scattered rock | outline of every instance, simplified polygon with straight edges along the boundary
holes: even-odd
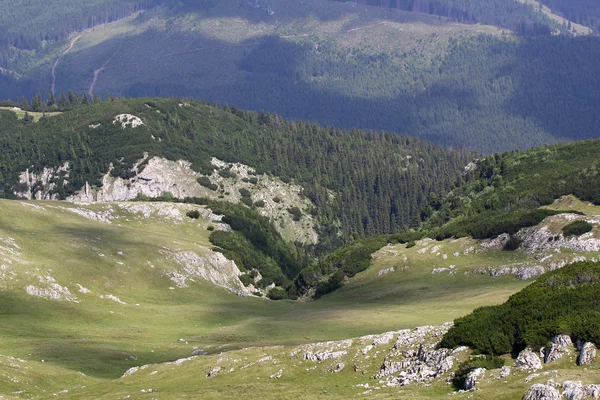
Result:
[[[511,368],[507,366],[505,366],[501,368],[500,373],[500,378],[505,378],[509,376],[511,372]]]
[[[336,373],[338,373],[344,370],[345,364],[340,362],[335,367],[331,372]]]
[[[221,371],[221,367],[217,366],[215,366],[210,369],[206,376],[209,378],[212,378],[218,375]]]
[[[270,379],[277,379],[281,378],[283,373],[283,369],[278,369],[280,370],[276,373],[270,376]]]
[[[529,389],[525,395],[522,400],[561,400],[561,396],[558,390],[551,386],[546,385],[542,384],[533,384]]]

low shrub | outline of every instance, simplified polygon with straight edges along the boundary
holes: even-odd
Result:
[[[567,225],[562,229],[564,234],[568,236],[579,236],[586,233],[591,232],[593,228],[593,225],[586,221],[581,220],[575,221]]]
[[[275,287],[271,289],[270,289],[268,293],[267,292],[267,297],[272,300],[282,300],[288,298],[284,289],[280,287]]]
[[[192,219],[199,219],[200,215],[200,212],[197,210],[191,210],[193,211],[189,211],[186,213],[187,217],[191,218]]]
[[[522,244],[522,240],[514,236],[511,236],[508,241],[504,244],[503,250],[508,251],[514,251],[520,248],[521,244]]]

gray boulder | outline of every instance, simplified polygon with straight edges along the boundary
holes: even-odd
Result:
[[[551,345],[544,349],[544,363],[547,363],[555,361],[563,357],[567,353],[569,348],[573,345],[571,338],[567,335],[558,335],[551,338]]]
[[[585,394],[583,388],[582,381],[564,381],[563,384],[563,396],[568,400],[582,400]]]
[[[561,395],[558,390],[551,386],[546,385],[542,384],[533,384],[529,389],[525,395],[522,400],[561,400]]]
[[[594,360],[596,356],[597,352],[596,346],[592,343],[586,342],[579,345],[580,353],[577,360],[577,365],[587,365],[591,364]]]
[[[524,349],[526,350],[521,351],[518,356],[516,360],[514,366],[520,369],[531,370],[535,371],[543,368],[539,356],[529,349]]]
[[[479,368],[472,370],[467,376],[465,380],[464,387],[465,390],[475,390],[476,388],[477,383],[484,377],[486,370],[485,368]]]
[[[585,398],[590,398],[596,400],[600,399],[600,385],[595,384],[591,384],[590,385],[586,385],[583,387],[584,393]]]

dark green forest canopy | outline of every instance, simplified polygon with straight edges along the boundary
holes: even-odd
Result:
[[[408,227],[420,214],[420,210],[431,193],[443,193],[449,190],[472,155],[467,152],[440,148],[426,141],[390,133],[369,133],[355,129],[349,131],[297,121],[289,121],[272,114],[248,112],[228,107],[224,110],[193,102],[190,107],[181,107],[178,100],[141,99],[135,100],[106,101],[98,104],[77,106],[61,115],[43,119],[37,123],[24,124],[10,111],[0,111],[0,177],[5,196],[9,196],[18,182],[18,174],[31,166],[37,171],[69,162],[72,169],[66,186],[57,190],[62,198],[82,188],[86,181],[98,185],[112,162],[117,170],[126,172],[145,152],[173,160],[185,159],[191,161],[196,170],[206,170],[211,156],[230,162],[241,162],[287,181],[293,179],[304,188],[304,194],[314,203],[324,240],[343,240],[355,232],[360,236],[396,232]],[[123,129],[113,123],[115,115],[129,113],[140,117],[146,124],[134,129]],[[93,129],[88,126],[101,123],[99,128]]]

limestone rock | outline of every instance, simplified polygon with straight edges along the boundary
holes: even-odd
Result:
[[[270,376],[270,379],[277,379],[281,378],[283,373],[283,369],[278,369],[280,370],[276,373]]]
[[[551,338],[551,346],[544,349],[544,362],[547,363],[555,361],[563,357],[567,353],[569,348],[573,345],[571,338],[567,335],[558,335]]]
[[[577,365],[587,365],[591,364],[594,360],[596,356],[597,352],[596,346],[592,343],[586,342],[579,345],[580,353],[577,360]]]
[[[215,366],[210,369],[206,376],[209,378],[212,378],[218,375],[221,371],[221,367],[217,366]]]
[[[509,376],[511,372],[511,368],[507,366],[505,366],[501,368],[500,374],[500,378],[504,378]]]
[[[533,384],[529,389],[525,395],[522,400],[561,400],[561,396],[558,390],[551,386],[540,384]]]
[[[580,400],[584,397],[584,393],[583,386],[581,381],[565,381],[563,384],[563,396],[568,400]]]
[[[338,373],[344,370],[345,364],[343,363],[338,363],[332,371],[334,373]]]
[[[516,367],[522,369],[535,371],[543,368],[539,356],[529,349],[525,349],[519,353],[514,365]]]
[[[465,380],[464,387],[465,390],[475,390],[476,388],[477,383],[484,377],[486,370],[485,368],[479,368],[472,370],[467,376]]]
[[[585,397],[590,398],[596,400],[600,399],[600,385],[596,384],[592,384],[590,385],[586,385],[583,387],[584,395]]]

